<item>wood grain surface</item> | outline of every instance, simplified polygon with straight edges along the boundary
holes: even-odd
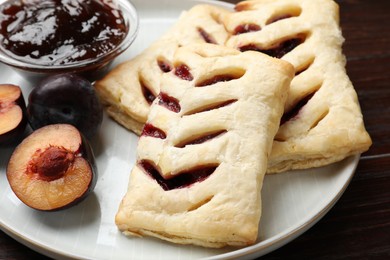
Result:
[[[345,193],[329,213],[312,228],[299,237],[283,247],[260,258],[265,260],[288,259],[390,259],[390,25],[390,0],[339,0],[341,21],[341,26],[346,40],[343,49],[347,57],[347,71],[358,93],[359,98],[365,121],[366,127],[373,140],[373,145],[369,151],[363,154],[355,175]],[[45,259],[47,258],[33,251],[19,243],[0,231],[0,259]],[[233,3],[238,1],[227,1]]]

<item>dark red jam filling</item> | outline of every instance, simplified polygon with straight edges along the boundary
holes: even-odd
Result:
[[[282,14],[275,16],[268,20],[266,24],[268,25],[284,19],[287,19],[293,17],[293,15],[289,14]]]
[[[141,160],[138,164],[149,176],[156,180],[159,185],[166,191],[188,187],[196,183],[202,182],[206,179],[215,171],[218,166],[213,165],[209,166],[203,166],[184,172],[182,172],[175,176],[169,179],[164,179],[160,174],[158,170],[149,162],[145,160]]]
[[[245,33],[260,31],[261,29],[261,27],[259,25],[255,24],[249,24],[251,23],[247,24],[238,25],[235,29],[233,34],[236,35],[242,34]]]
[[[160,129],[148,123],[144,125],[143,130],[141,136],[147,136],[161,139],[165,139],[166,137],[166,133]]]
[[[156,96],[150,91],[149,87],[146,86],[142,80],[140,82],[142,90],[143,95],[146,100],[149,104],[152,104],[153,102],[156,98]]]
[[[161,92],[159,95],[159,105],[163,106],[169,110],[175,112],[175,113],[179,113],[181,109],[179,102],[177,99],[166,94]]]
[[[12,0],[4,3],[0,6],[0,47],[10,55],[15,57],[19,60],[42,65],[56,65],[71,64],[76,62],[99,57],[116,48],[124,39],[128,31],[125,21],[120,10],[116,8],[112,0],[103,1],[93,0],[74,0],[70,1],[52,0],[48,1],[26,0]]]
[[[280,125],[282,125],[293,118],[297,116],[299,112],[308,102],[314,95],[316,93],[312,93],[302,99],[289,111],[284,113],[284,114],[281,119]]]
[[[225,82],[239,78],[229,74],[225,74],[227,75],[217,75],[211,78],[205,80],[201,82],[196,84],[196,87],[202,87],[211,85],[215,84],[219,82]]]
[[[169,63],[165,61],[161,60],[159,60],[157,61],[159,68],[160,68],[162,72],[166,73],[171,71],[173,69]]]
[[[204,135],[191,140],[189,140],[185,142],[183,142],[175,146],[175,147],[179,148],[183,148],[188,145],[192,145],[201,144],[205,142],[215,138],[227,132],[226,130],[221,130],[214,133]]]
[[[199,33],[206,43],[216,44],[216,42],[213,37],[203,29],[202,28],[198,28],[198,31]]]
[[[240,51],[244,52],[245,51],[256,51],[264,53],[272,57],[278,58],[282,58],[283,56],[291,51],[299,45],[304,42],[304,38],[300,37],[296,37],[298,38],[293,38],[280,43],[279,45],[273,48],[269,49],[262,49],[255,45],[256,44],[251,44],[240,47]]]
[[[190,81],[193,80],[193,77],[188,66],[184,64],[181,64],[175,68],[175,70],[174,74],[178,77],[184,80]]]

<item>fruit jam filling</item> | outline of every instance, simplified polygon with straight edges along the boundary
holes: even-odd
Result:
[[[196,87],[202,87],[211,85],[215,84],[219,82],[225,82],[233,80],[238,78],[240,78],[233,75],[227,74],[223,75],[217,75],[203,81],[196,84]]]
[[[267,49],[263,49],[259,47],[254,44],[250,44],[243,46],[240,47],[240,51],[244,52],[245,51],[256,51],[264,53],[272,57],[278,58],[282,58],[283,56],[291,51],[304,42],[305,38],[306,37],[297,36],[299,37],[292,38],[284,41],[278,44],[276,47]]]
[[[201,144],[205,142],[218,137],[227,132],[226,130],[222,130],[212,133],[203,135],[189,140],[187,140],[176,145],[174,146],[180,148],[184,148],[185,146],[190,145]]]
[[[152,125],[147,123],[146,125],[145,123],[141,136],[147,136],[156,138],[165,139],[166,137],[166,133],[160,129]]]
[[[71,64],[81,60],[85,60],[99,57],[116,48],[123,40],[129,31],[121,12],[111,0],[102,1],[94,0],[52,0],[48,1],[26,0],[10,0],[0,6],[0,46],[5,52],[19,60],[42,65],[54,65]]]
[[[302,99],[289,111],[285,112],[281,119],[280,125],[284,125],[283,124],[297,116],[299,112],[309,101],[314,95],[316,93],[313,93],[308,95]]]
[[[196,183],[201,182],[208,178],[211,174],[215,172],[215,171],[218,166],[212,165],[198,167],[194,169],[188,171],[182,172],[173,177],[169,179],[164,179],[156,168],[149,162],[145,160],[141,160],[138,164],[140,168],[144,170],[144,172],[157,181],[158,184],[166,191],[183,188],[189,187]]]
[[[237,35],[247,33],[259,31],[261,30],[261,27],[259,25],[250,23],[245,24],[239,25],[234,29],[234,33],[232,34]]]
[[[178,77],[184,80],[191,81],[193,80],[193,77],[188,66],[184,64],[181,64],[175,68],[175,70],[174,74]]]
[[[181,109],[179,102],[177,99],[166,94],[161,92],[159,95],[159,105],[160,105],[175,113],[179,113]]]
[[[162,60],[158,60],[157,63],[162,72],[166,73],[171,71],[173,69],[171,65],[166,61]]]
[[[140,83],[143,95],[148,104],[151,105],[156,98],[156,97],[151,91],[145,84],[141,79]]]
[[[200,35],[204,40],[207,43],[216,44],[217,42],[213,39],[211,35],[206,32],[203,28],[198,28],[198,31]]]

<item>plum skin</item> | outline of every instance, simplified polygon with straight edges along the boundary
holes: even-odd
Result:
[[[7,168],[7,178],[12,190],[19,199],[28,206],[34,209],[42,211],[55,211],[65,209],[75,205],[84,200],[95,188],[97,181],[97,169],[94,156],[92,149],[87,140],[74,126],[66,124],[58,124],[42,127],[34,132],[20,143],[14,151],[9,161]],[[51,134],[46,136],[41,133],[48,133],[47,129],[51,130]],[[68,184],[80,186],[74,189]],[[71,130],[66,132],[62,132],[63,128]],[[62,136],[66,141],[62,140],[56,143]],[[61,145],[69,141],[69,145]],[[71,135],[66,133],[71,131]],[[69,195],[69,191],[74,193]]]
[[[91,83],[87,80],[75,74],[57,74],[46,78],[32,90],[28,98],[27,115],[29,123],[33,129],[37,129],[43,126],[50,124],[64,123],[73,125],[77,128],[89,139],[96,135],[102,123],[103,115],[103,108],[97,95]]]

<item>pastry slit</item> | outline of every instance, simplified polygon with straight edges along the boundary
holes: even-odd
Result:
[[[196,87],[203,87],[213,85],[219,82],[227,82],[229,81],[238,79],[242,77],[245,73],[244,71],[237,70],[237,73],[231,73],[221,74],[215,75],[209,78],[207,78],[196,84]]]
[[[194,211],[200,208],[208,203],[212,200],[214,196],[209,196],[211,197],[208,197],[201,201],[197,203],[187,210],[189,212]]]
[[[173,69],[171,63],[166,59],[162,57],[160,57],[157,59],[157,63],[162,72],[167,73],[169,72]]]
[[[163,92],[162,91],[159,95],[158,100],[159,100],[158,104],[162,106],[173,112],[178,113],[181,111],[181,107],[178,100],[176,98],[172,97],[167,94]]]
[[[147,136],[161,139],[165,139],[166,137],[166,133],[160,129],[156,127],[151,124],[146,123],[143,128],[141,136]]]
[[[190,139],[189,139],[181,141],[177,144],[174,146],[178,148],[183,148],[188,145],[192,145],[199,144],[203,143],[207,141],[211,141],[212,139],[217,138],[227,132],[227,130],[218,130],[211,133],[203,133],[194,137],[193,135]]]
[[[191,169],[178,173],[174,174],[167,174],[171,178],[164,178],[161,174],[159,170],[155,167],[153,163],[147,160],[141,160],[138,165],[146,174],[152,178],[166,191],[177,189],[186,188],[203,181],[207,179],[209,176],[215,172],[219,165],[220,164],[213,164],[197,166],[196,168]]]
[[[268,47],[261,47],[254,44],[242,45],[244,46],[239,47],[239,50],[243,52],[246,51],[256,51],[261,52],[275,58],[281,58],[288,53],[292,51],[298,46],[304,43],[307,37],[307,33],[302,33],[295,36],[291,37],[287,39],[275,41],[276,43],[272,45],[274,46]]]
[[[289,111],[285,112],[283,116],[282,117],[280,124],[281,125],[289,121],[298,115],[300,110],[305,106],[314,95],[316,92],[317,91],[310,93],[304,97]]]
[[[222,108],[230,105],[238,101],[237,99],[233,99],[229,100],[220,102],[213,103],[206,106],[199,107],[189,111],[184,114],[183,116],[188,116],[209,111],[216,109]]]
[[[279,21],[285,19],[291,18],[293,17],[297,17],[301,14],[302,10],[299,6],[287,6],[282,9],[284,10],[280,10],[274,14],[267,20],[266,25],[270,25],[271,24]]]
[[[313,57],[309,59],[305,61],[305,62],[298,66],[296,68],[295,76],[297,76],[309,69],[312,64],[314,63],[315,57]]]
[[[188,81],[192,81],[193,79],[193,77],[190,71],[190,68],[185,64],[180,64],[175,66],[174,74],[178,77],[184,80]]]
[[[152,104],[156,97],[156,95],[152,92],[150,88],[145,82],[141,75],[139,75],[139,81],[143,95],[143,96],[149,105]]]
[[[329,113],[329,109],[327,109],[319,116],[321,117],[318,117],[316,121],[311,125],[310,130],[314,129],[328,114]]]
[[[214,38],[202,28],[200,27],[197,28],[197,29],[200,35],[206,43],[216,44],[216,42]]]
[[[236,27],[233,34],[236,35],[247,33],[256,32],[261,30],[261,28],[258,24],[252,23],[244,23],[246,24],[241,24]]]

